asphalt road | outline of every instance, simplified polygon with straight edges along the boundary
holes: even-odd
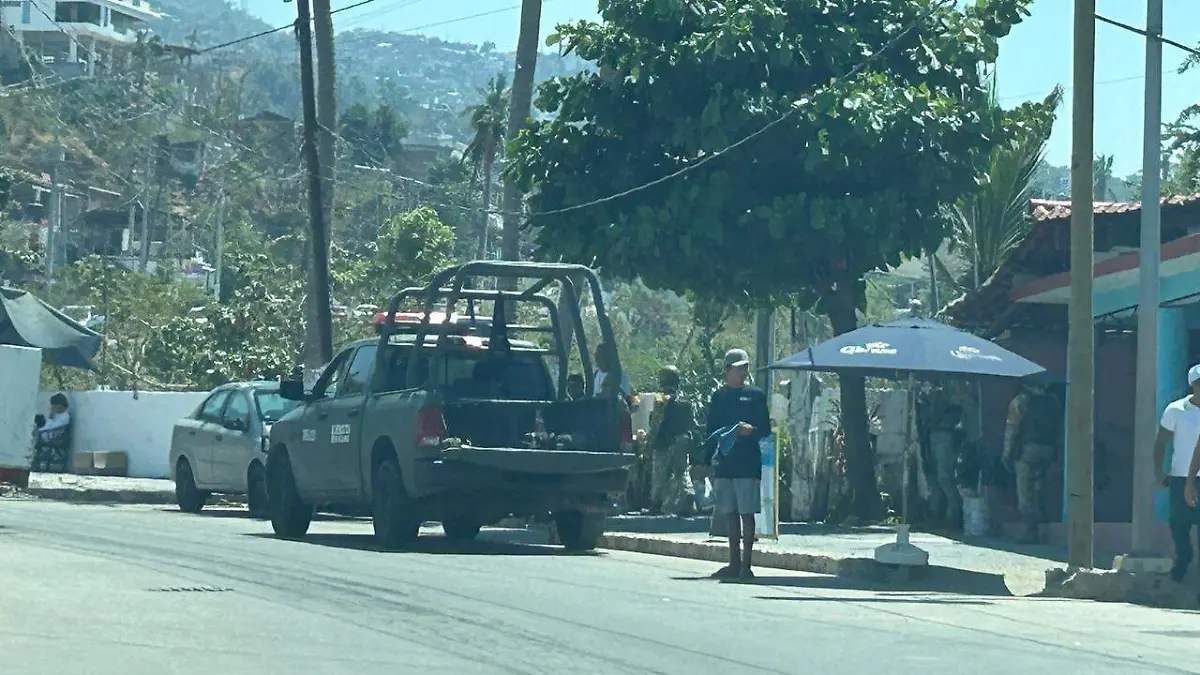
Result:
[[[371,547],[369,522],[321,520],[303,543],[269,537],[269,526],[229,511],[191,516],[151,507],[92,507],[32,501],[0,501],[0,668],[10,673],[115,675],[452,673],[460,675],[548,673],[733,675],[766,673],[973,675],[1027,673],[1081,674],[1200,673],[1200,614],[1070,601],[856,590],[825,577],[763,570],[755,585],[704,580],[712,564],[628,553],[567,555],[555,548],[486,542],[454,547],[435,535],[425,537],[416,552],[380,552]]]

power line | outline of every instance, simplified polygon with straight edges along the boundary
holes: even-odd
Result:
[[[234,46],[294,28],[296,25],[296,21],[285,25],[263,31],[227,42],[207,47],[198,51],[198,54],[204,54]],[[373,3],[380,0],[361,0],[350,5],[332,10],[329,14],[333,15],[359,8]]]
[[[1176,41],[1167,38],[1160,34],[1151,35],[1145,30],[1136,27],[1104,16],[1096,12],[1095,16],[1096,20],[1140,35],[1144,37],[1152,38],[1156,39],[1164,44],[1170,45],[1187,53],[1193,57],[1200,57],[1200,50],[1184,45]]]
[[[793,106],[789,111],[769,122],[750,134],[713,153],[704,155],[696,161],[662,177],[611,195],[571,206],[528,214],[530,218],[568,213],[617,200],[665,183],[690,173],[717,158],[721,157],[761,136],[796,115],[801,108]],[[954,0],[942,0],[933,4],[914,21],[855,66],[842,77],[849,78],[855,76],[925,21],[932,17],[936,12],[954,4]]]

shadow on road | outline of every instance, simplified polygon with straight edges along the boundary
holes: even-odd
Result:
[[[456,541],[434,534],[424,534],[413,543],[403,548],[391,549],[379,545],[371,534],[332,533],[314,533],[296,541],[301,543],[336,548],[384,553],[399,553],[437,555],[522,556],[556,556],[560,557],[599,556],[604,554],[596,551],[582,552],[567,551],[559,547],[542,544],[521,543],[485,538],[469,541]],[[269,533],[247,533],[242,536],[264,538],[276,538]]]
[[[773,576],[760,574],[752,581],[722,581],[718,583],[728,583],[764,586],[837,590],[852,590],[896,594],[930,593],[998,597],[1013,597],[1002,576],[998,575],[944,567],[930,566],[916,571],[909,579],[872,579],[823,575]],[[672,577],[676,580],[716,582],[707,577]],[[761,598],[766,599],[806,599],[805,598]],[[985,601],[973,601],[981,604]]]

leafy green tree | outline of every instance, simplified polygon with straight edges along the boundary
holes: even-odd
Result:
[[[506,132],[509,101],[511,94],[506,77],[501,74],[492,78],[486,88],[480,91],[482,100],[464,112],[469,118],[473,137],[463,154],[462,161],[471,166],[474,178],[482,183],[482,202],[476,259],[482,259],[486,256],[492,191],[494,182],[493,169],[503,151]]]
[[[1029,0],[984,0],[964,9],[930,0],[725,0],[707,4],[613,0],[602,5],[603,23],[579,22],[564,26],[550,39],[598,66],[598,72],[553,79],[541,87],[537,107],[555,118],[533,123],[511,144],[511,172],[529,190],[539,256],[600,264],[610,276],[644,279],[651,286],[758,303],[798,292],[817,297],[838,334],[855,328],[864,295],[863,274],[935,245],[948,233],[936,213],[971,192],[1005,130],[1002,111],[989,99],[980,71],[998,55],[998,40],[1026,15]],[[841,377],[848,471],[858,515],[879,514],[862,377]],[[695,166],[688,174],[664,181],[669,174]]]
[[[354,103],[340,118],[341,134],[347,146],[348,159],[354,164],[392,167],[402,150],[402,142],[408,132],[407,126],[393,107],[384,103],[372,110],[362,103]]]

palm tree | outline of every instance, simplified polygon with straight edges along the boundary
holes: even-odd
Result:
[[[540,43],[540,24],[543,0],[522,0],[517,49],[515,57],[515,70],[508,119],[507,139],[515,138],[528,119],[531,112],[537,54]],[[506,180],[504,184],[503,206],[502,258],[508,260],[520,259],[521,191],[514,180]]]
[[[499,74],[492,78],[484,89],[480,90],[481,101],[466,111],[473,137],[463,154],[462,161],[472,167],[474,180],[482,180],[482,202],[480,230],[476,259],[483,259],[487,253],[488,223],[490,214],[494,167],[496,161],[503,153],[507,129],[509,100],[511,95],[506,76]]]
[[[970,262],[969,272],[957,278],[936,254],[932,257],[937,266],[937,281],[952,292],[942,294],[946,298],[951,298],[976,288],[991,275],[1025,238],[1031,227],[1027,218],[1029,201],[1033,194],[1035,172],[1044,158],[1046,146],[1063,93],[1061,87],[1056,87],[1043,101],[1026,103],[1010,113],[1012,118],[1026,121],[1023,127],[1018,129],[1009,143],[998,146],[991,152],[986,183],[974,193],[946,210],[946,215],[951,219],[952,234],[947,246],[950,252],[964,254]],[[994,84],[990,96],[995,97]]]

